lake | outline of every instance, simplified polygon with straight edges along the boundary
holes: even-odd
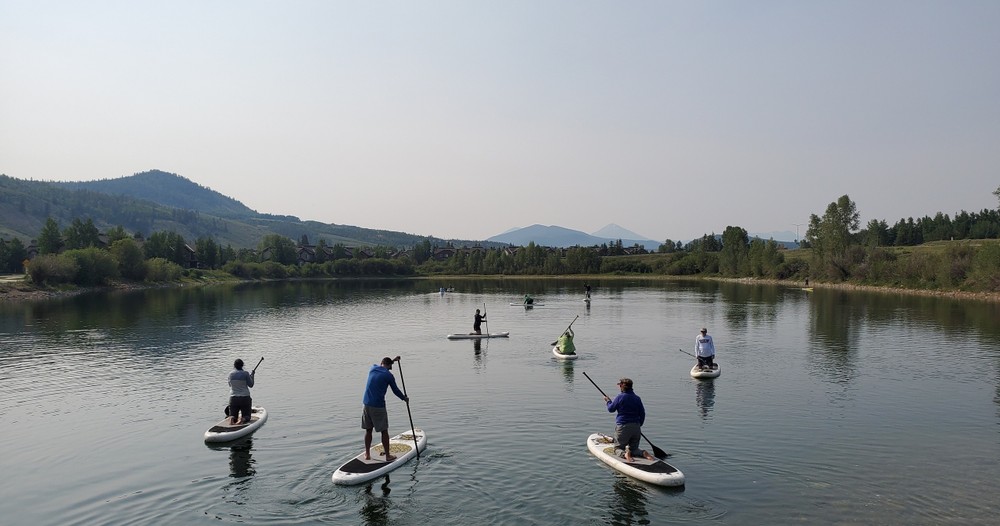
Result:
[[[472,280],[287,282],[91,294],[41,302],[0,305],[0,467],[0,522],[6,525],[65,524],[447,524],[996,524],[1000,473],[1000,305],[944,298],[728,283],[621,280],[593,280],[593,303],[584,305],[582,280]],[[349,487],[332,485],[331,472],[363,447],[360,419],[362,391],[370,364],[399,354],[403,361],[392,372],[409,393],[412,421],[429,436],[422,456],[372,484]],[[681,489],[659,488],[618,475],[586,451],[588,434],[613,431],[614,419],[584,371],[612,396],[619,377],[631,377],[648,413],[643,432],[687,477]],[[255,434],[236,443],[208,446],[201,436],[222,417],[228,398],[226,379],[236,357],[253,366],[262,357],[252,397],[269,411],[269,420]],[[723,373],[714,381],[689,378],[695,336],[703,325],[714,336]],[[474,310],[485,308],[490,332],[511,331],[508,339],[449,341],[446,334],[471,331]],[[550,345],[574,318],[578,361],[555,361]],[[407,406],[389,393],[388,412],[393,435],[409,428]],[[527,292],[545,305],[530,309],[509,306]]]

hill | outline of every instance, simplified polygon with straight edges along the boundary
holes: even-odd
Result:
[[[156,231],[174,231],[190,243],[201,237],[213,238],[217,243],[238,248],[254,248],[266,234],[279,234],[297,241],[305,235],[312,244],[323,238],[329,244],[341,243],[350,246],[366,246],[379,245],[400,248],[411,247],[428,238],[433,245],[442,246],[449,242],[455,245],[474,245],[474,241],[448,240],[400,232],[324,223],[285,216],[258,213],[236,200],[204,187],[176,174],[153,170],[122,178],[83,182],[44,182],[21,180],[0,174],[0,236],[6,239],[17,237],[26,243],[38,236],[47,218],[52,217],[63,229],[75,219],[91,219],[101,232],[117,226],[146,235]]]
[[[621,239],[623,246],[629,247],[638,244],[643,246],[648,250],[656,250],[661,242],[639,239],[624,239],[614,237],[601,237],[580,231],[557,226],[545,226],[536,224],[526,227],[512,230],[490,237],[488,241],[524,246],[531,242],[541,246],[566,248],[576,246],[591,246],[609,243],[615,243]],[[610,225],[603,230],[615,225]]]

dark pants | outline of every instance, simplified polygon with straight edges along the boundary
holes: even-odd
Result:
[[[714,355],[707,357],[697,357],[699,367],[705,367],[714,368]]]
[[[252,398],[248,396],[230,396],[230,417],[235,418],[239,417],[242,412],[242,418],[245,423],[250,423],[251,419],[251,408]]]

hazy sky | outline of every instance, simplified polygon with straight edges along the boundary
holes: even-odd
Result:
[[[997,208],[1000,156],[1000,1],[562,1],[101,1],[0,0],[0,173],[20,179],[76,181],[123,177],[154,168],[176,173],[263,212],[448,238],[481,239],[535,222],[592,232],[612,222],[653,239],[686,240],[737,225],[751,232],[793,231],[840,196],[849,194],[865,222]]]

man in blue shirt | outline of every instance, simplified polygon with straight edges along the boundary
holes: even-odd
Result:
[[[385,395],[389,387],[394,394],[403,401],[408,401],[408,397],[403,394],[397,387],[394,377],[390,371],[394,361],[398,362],[400,358],[398,355],[395,359],[384,357],[379,365],[372,365],[369,371],[363,399],[362,427],[365,431],[365,460],[371,460],[370,450],[373,437],[373,430],[381,432],[381,439],[386,462],[394,461],[396,457],[390,454],[389,444],[388,421],[386,408]]]
[[[624,457],[628,463],[633,461],[633,455],[640,455],[651,461],[655,461],[654,457],[647,451],[640,449],[641,427],[644,423],[645,417],[645,410],[640,397],[633,392],[633,381],[628,378],[621,378],[618,384],[621,392],[613,400],[605,396],[608,412],[617,412],[615,434],[615,450],[624,449]]]

